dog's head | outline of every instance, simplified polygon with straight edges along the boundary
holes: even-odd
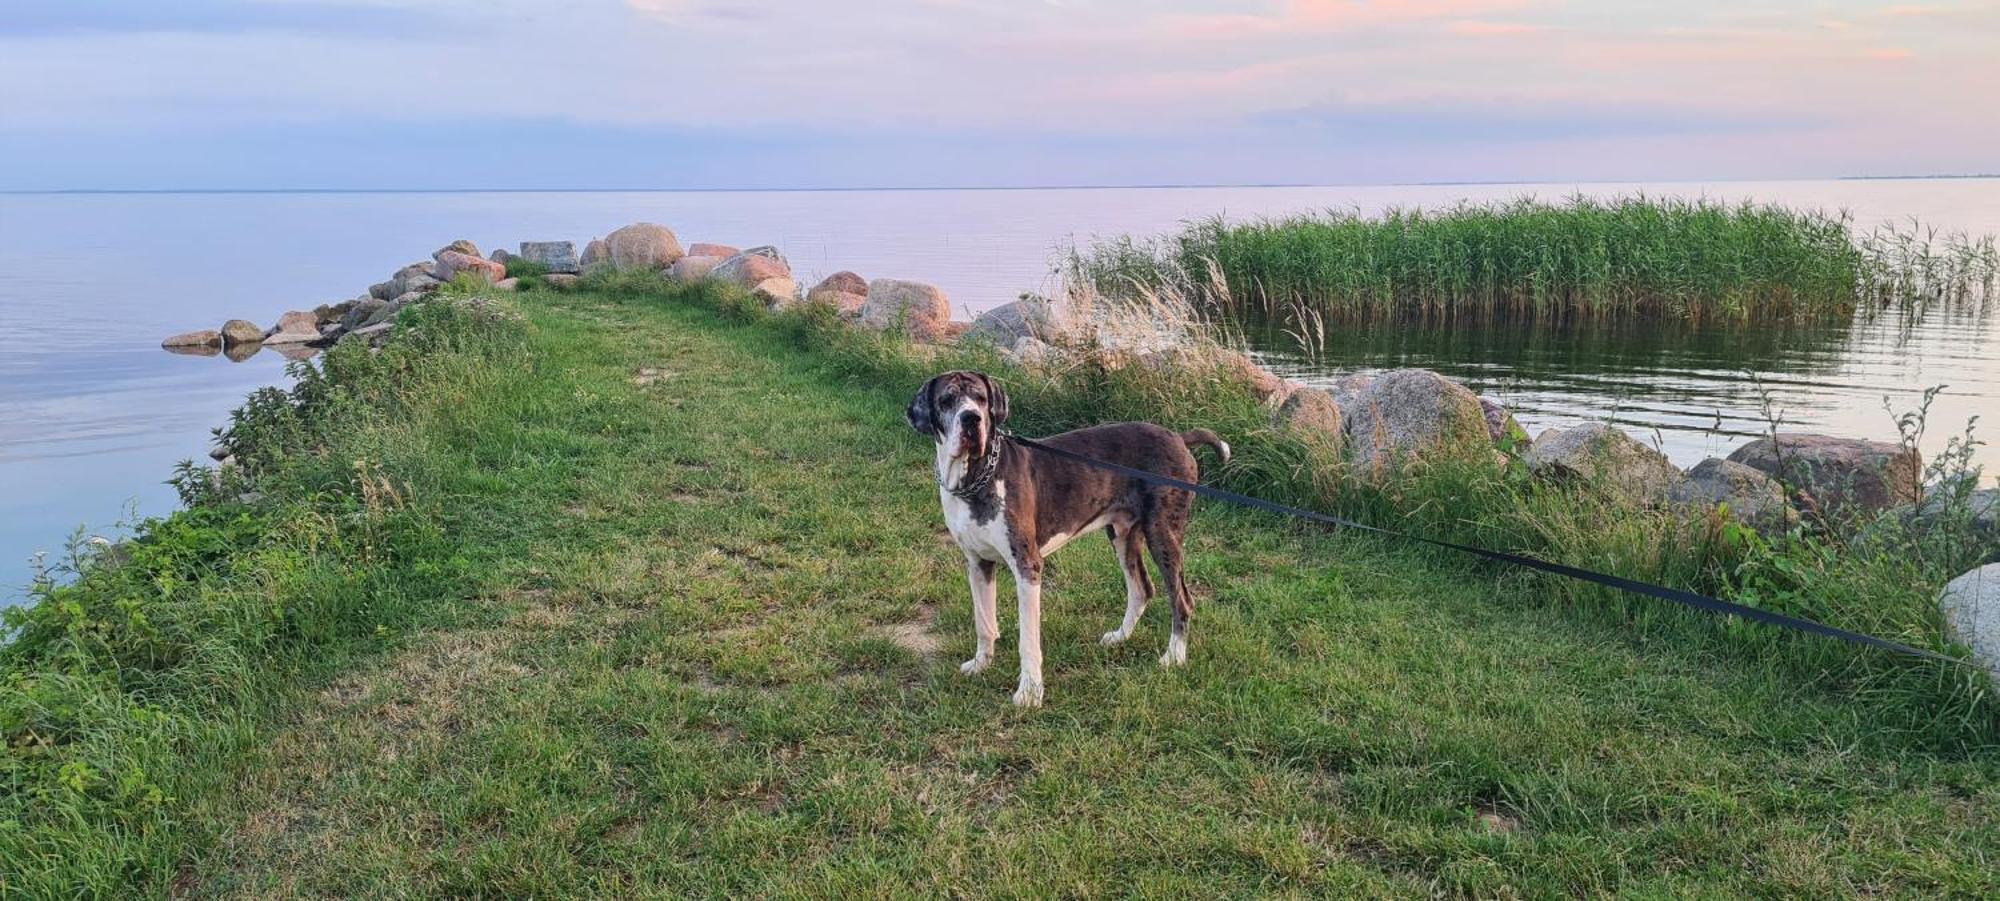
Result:
[[[951,371],[928,380],[917,392],[906,411],[906,418],[913,429],[932,436],[935,441],[948,447],[953,458],[979,458],[987,454],[993,433],[1006,422],[1008,415],[1008,397],[999,383],[983,373],[972,371]]]

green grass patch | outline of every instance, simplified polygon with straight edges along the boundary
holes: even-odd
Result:
[[[82,575],[15,618],[20,637],[0,652],[0,894],[401,895],[1146,895],[1995,894],[2000,792],[1990,707],[1960,675],[1673,612],[1397,545],[1200,503],[1189,534],[1189,578],[1198,597],[1190,667],[1160,670],[1166,611],[1155,608],[1129,646],[1104,650],[1094,639],[1123,612],[1123,582],[1106,542],[1084,539],[1051,560],[1046,609],[1049,708],[1025,715],[1009,706],[1011,639],[988,674],[958,677],[972,640],[961,562],[938,517],[928,442],[900,422],[910,392],[937,368],[976,364],[1008,378],[1023,433],[1127,417],[1217,428],[1242,461],[1209,477],[1241,490],[1679,584],[1715,585],[1849,625],[1919,628],[1945,549],[1919,545],[1902,568],[1851,565],[1821,542],[1754,544],[1668,528],[1519,480],[1517,471],[1440,468],[1390,489],[1327,475],[1222,376],[1096,365],[1023,373],[974,348],[921,358],[901,342],[851,331],[819,307],[772,317],[739,292],[598,274],[578,293],[530,292],[507,299],[525,323],[464,302],[418,305],[382,354],[346,346],[302,372],[293,392],[259,395],[232,423],[241,481],[186,473],[190,508],[146,527],[127,561],[79,560]]]
[[[1711,318],[1850,316],[1858,307],[1967,301],[1990,295],[1999,262],[1992,241],[1890,229],[1857,236],[1848,216],[1774,206],[1636,196],[1606,200],[1577,196],[1556,204],[1529,199],[1434,210],[1396,208],[1374,217],[1343,211],[1237,223],[1217,217],[1191,222],[1180,234],[1153,241],[1116,238],[1070,255],[1069,274],[1107,293],[1180,291],[1232,313],[1307,310],[1321,314],[1534,315],[1547,317],[1641,315],[1688,319]]]

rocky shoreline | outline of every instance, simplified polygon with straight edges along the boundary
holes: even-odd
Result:
[[[377,349],[391,337],[398,313],[454,283],[475,290],[515,291],[525,280],[561,291],[595,271],[651,271],[679,281],[733,284],[773,312],[804,304],[822,304],[856,328],[900,332],[919,347],[976,342],[1027,368],[1059,366],[1083,353],[1117,365],[1179,367],[1239,383],[1270,409],[1272,426],[1364,478],[1383,479],[1410,465],[1432,460],[1485,461],[1500,469],[1518,464],[1533,478],[1601,493],[1622,506],[1671,508],[1768,533],[1889,521],[1912,525],[1967,514],[1982,540],[2000,546],[2000,488],[1924,483],[1924,463],[1915,447],[1811,433],[1774,433],[1682,471],[1656,449],[1607,423],[1591,423],[1529,437],[1506,408],[1431,370],[1405,369],[1351,374],[1328,388],[1282,379],[1241,351],[1144,336],[1114,335],[1072,303],[1031,296],[982,312],[970,322],[955,320],[945,291],[925,282],[836,272],[802,293],[788,262],[778,248],[696,243],[683,247],[671,228],[638,222],[586,242],[580,253],[570,241],[527,241],[484,257],[473,243],[461,238],[398,270],[354,299],[286,313],[268,330],[241,319],[164,340],[169,351],[242,358],[268,347],[295,360],[342,341],[363,341]],[[1940,599],[1946,621],[1998,678],[2000,666],[2000,562],[1962,576]],[[1971,590],[1960,584],[1985,572]]]

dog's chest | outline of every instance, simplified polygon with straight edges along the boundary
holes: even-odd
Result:
[[[977,558],[997,562],[1010,562],[1012,558],[1011,543],[1006,517],[1002,511],[997,511],[983,522],[977,521],[973,505],[941,488],[940,493],[944,515],[948,529],[957,543],[966,553]],[[992,487],[995,498],[1004,510],[1006,491],[1005,482],[996,481]]]

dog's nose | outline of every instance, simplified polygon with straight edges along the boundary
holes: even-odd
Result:
[[[973,426],[978,424],[980,420],[980,415],[977,411],[967,410],[961,414],[961,421],[963,425],[969,426]]]

